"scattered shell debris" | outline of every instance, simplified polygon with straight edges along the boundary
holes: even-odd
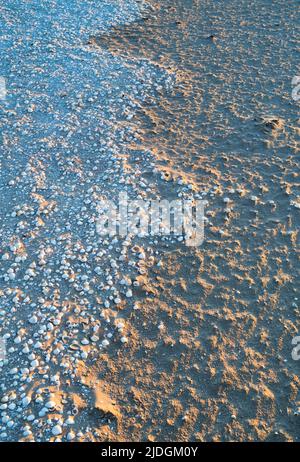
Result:
[[[55,441],[166,440],[172,433],[172,440],[214,440],[268,439],[269,430],[287,440],[297,437],[291,415],[299,408],[299,381],[286,346],[299,327],[299,303],[296,284],[296,249],[299,226],[299,173],[296,161],[298,153],[291,121],[284,114],[260,116],[267,109],[261,100],[248,111],[244,108],[251,98],[242,84],[239,92],[231,79],[239,79],[241,68],[234,74],[216,64],[223,43],[228,48],[229,17],[239,18],[234,30],[243,28],[243,40],[251,40],[251,26],[237,13],[240,2],[231,2],[235,15],[231,16],[228,5],[215,5],[211,13],[217,25],[213,35],[205,22],[197,49],[207,95],[191,93],[197,80],[193,63],[182,69],[185,59],[180,49],[165,49],[165,61],[154,42],[161,39],[141,17],[144,10],[160,21],[160,3],[113,0],[79,2],[40,0],[39,5],[13,0],[3,6],[3,48],[8,94],[5,101],[0,100],[2,143],[0,158],[1,233],[0,250],[0,335],[6,344],[6,356],[0,360],[0,441]],[[120,236],[101,235],[98,231],[99,206],[105,200],[118,201],[119,192],[127,192],[129,199],[166,199],[202,200],[205,207],[205,240],[203,248],[187,248],[184,236],[143,234],[138,224],[138,232]],[[149,27],[154,46],[149,48],[146,28],[145,47],[126,43],[129,28]],[[177,35],[184,25],[174,21],[174,4],[183,9],[184,20],[193,21],[187,8],[172,1],[168,10]],[[207,72],[206,55],[212,52],[214,72]],[[191,104],[200,121],[187,119]],[[206,10],[212,2],[195,2]],[[282,383],[291,398],[282,397]],[[226,15],[221,28],[219,15]],[[264,8],[261,17],[270,20]]]

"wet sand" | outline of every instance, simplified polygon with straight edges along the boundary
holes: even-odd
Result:
[[[76,15],[70,14],[70,23],[55,28],[50,43],[54,50],[45,52],[44,34],[35,38],[34,69],[23,101],[18,93],[25,81],[26,67],[12,91],[15,105],[6,107],[2,129],[5,149],[1,156],[2,237],[1,244],[1,335],[7,335],[7,359],[1,366],[1,441],[299,441],[299,361],[292,360],[292,340],[299,332],[298,234],[299,217],[299,104],[291,98],[293,76],[300,74],[297,65],[297,2],[269,1],[157,1],[149,1],[139,12],[119,10],[119,26],[99,27],[92,8],[77,20],[86,22],[81,35],[70,35],[67,48],[62,46],[69,30],[77,31]],[[113,198],[125,188],[130,197],[174,199],[195,197],[207,200],[204,244],[192,249],[172,237],[99,239],[95,231],[96,204],[103,196]],[[54,75],[39,57],[53,54]],[[27,53],[16,39],[13,44],[23,60]],[[8,28],[12,13],[7,11],[6,22]],[[43,79],[36,75],[44,70]]]
[[[295,441],[299,439],[299,362],[291,360],[291,340],[299,331],[298,233],[300,212],[293,204],[299,196],[299,105],[291,97],[291,80],[297,73],[297,2],[242,1],[224,2],[199,1],[181,2],[151,2],[142,20],[92,39],[98,46],[126,59],[133,66],[145,60],[166,71],[175,82],[170,91],[163,91],[154,99],[150,98],[131,121],[139,138],[128,162],[136,165],[136,151],[150,149],[158,170],[166,174],[167,182],[158,185],[161,196],[172,198],[177,189],[178,179],[192,186],[193,190],[208,199],[204,244],[197,250],[179,246],[158,244],[161,266],[150,269],[141,296],[141,309],[131,317],[133,344],[117,361],[107,357],[110,369],[103,368],[107,382],[114,374],[113,391],[127,409],[122,436],[110,435],[121,439],[167,441]],[[152,176],[145,172],[145,177],[152,181]]]

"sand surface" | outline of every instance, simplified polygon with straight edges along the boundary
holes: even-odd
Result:
[[[7,441],[298,441],[300,428],[299,361],[292,360],[292,339],[299,334],[299,103],[292,98],[292,78],[300,73],[298,62],[299,17],[296,0],[214,1],[73,1],[9,2],[1,7],[1,76],[6,77],[7,97],[1,104],[0,194],[1,212],[0,334],[6,341],[6,358],[1,363],[0,387],[1,401],[0,440]],[[189,247],[175,237],[99,237],[96,231],[97,205],[102,198],[117,199],[119,191],[126,191],[131,198],[206,199],[205,242],[199,247]]]

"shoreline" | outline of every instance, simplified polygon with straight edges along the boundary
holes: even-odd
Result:
[[[72,11],[63,2],[52,40],[47,11],[32,9],[33,22],[41,27],[25,40],[26,22],[17,21],[11,36],[8,28],[15,9],[5,6],[10,48],[5,51],[5,58],[14,57],[8,72],[8,106],[3,103],[0,191],[5,200],[2,210],[0,305],[1,336],[6,339],[7,361],[1,361],[1,408],[0,439],[4,441],[179,441],[298,441],[297,417],[300,404],[299,387],[299,363],[292,358],[292,341],[299,331],[298,267],[297,252],[299,235],[298,106],[292,99],[291,81],[297,69],[296,52],[297,27],[295,3],[248,1],[219,2],[197,1],[184,3],[151,1],[138,20],[134,20],[135,8],[123,10],[104,1],[107,16],[92,2],[84,13],[78,1]],[[130,199],[206,201],[205,239],[202,246],[192,248],[173,236],[99,236],[96,225],[99,203],[104,200],[115,200],[119,191],[128,193]],[[107,26],[116,14],[123,25]],[[93,23],[96,33],[88,34]]]

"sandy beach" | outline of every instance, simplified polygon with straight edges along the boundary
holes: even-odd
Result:
[[[215,1],[209,0],[90,1],[42,0],[38,3],[11,0],[0,6],[1,26],[1,55],[0,76],[5,85],[0,102],[1,121],[0,176],[0,338],[3,350],[0,359],[0,441],[184,442],[300,441],[300,361],[296,349],[300,333],[299,266],[299,103],[297,84],[299,74],[299,14],[296,0]],[[136,232],[112,235],[99,234],[99,212],[107,202],[110,210],[124,193],[129,201],[181,200],[188,204],[203,203],[205,210],[203,243],[193,246],[187,245],[187,237],[164,233],[142,233],[140,220]]]

